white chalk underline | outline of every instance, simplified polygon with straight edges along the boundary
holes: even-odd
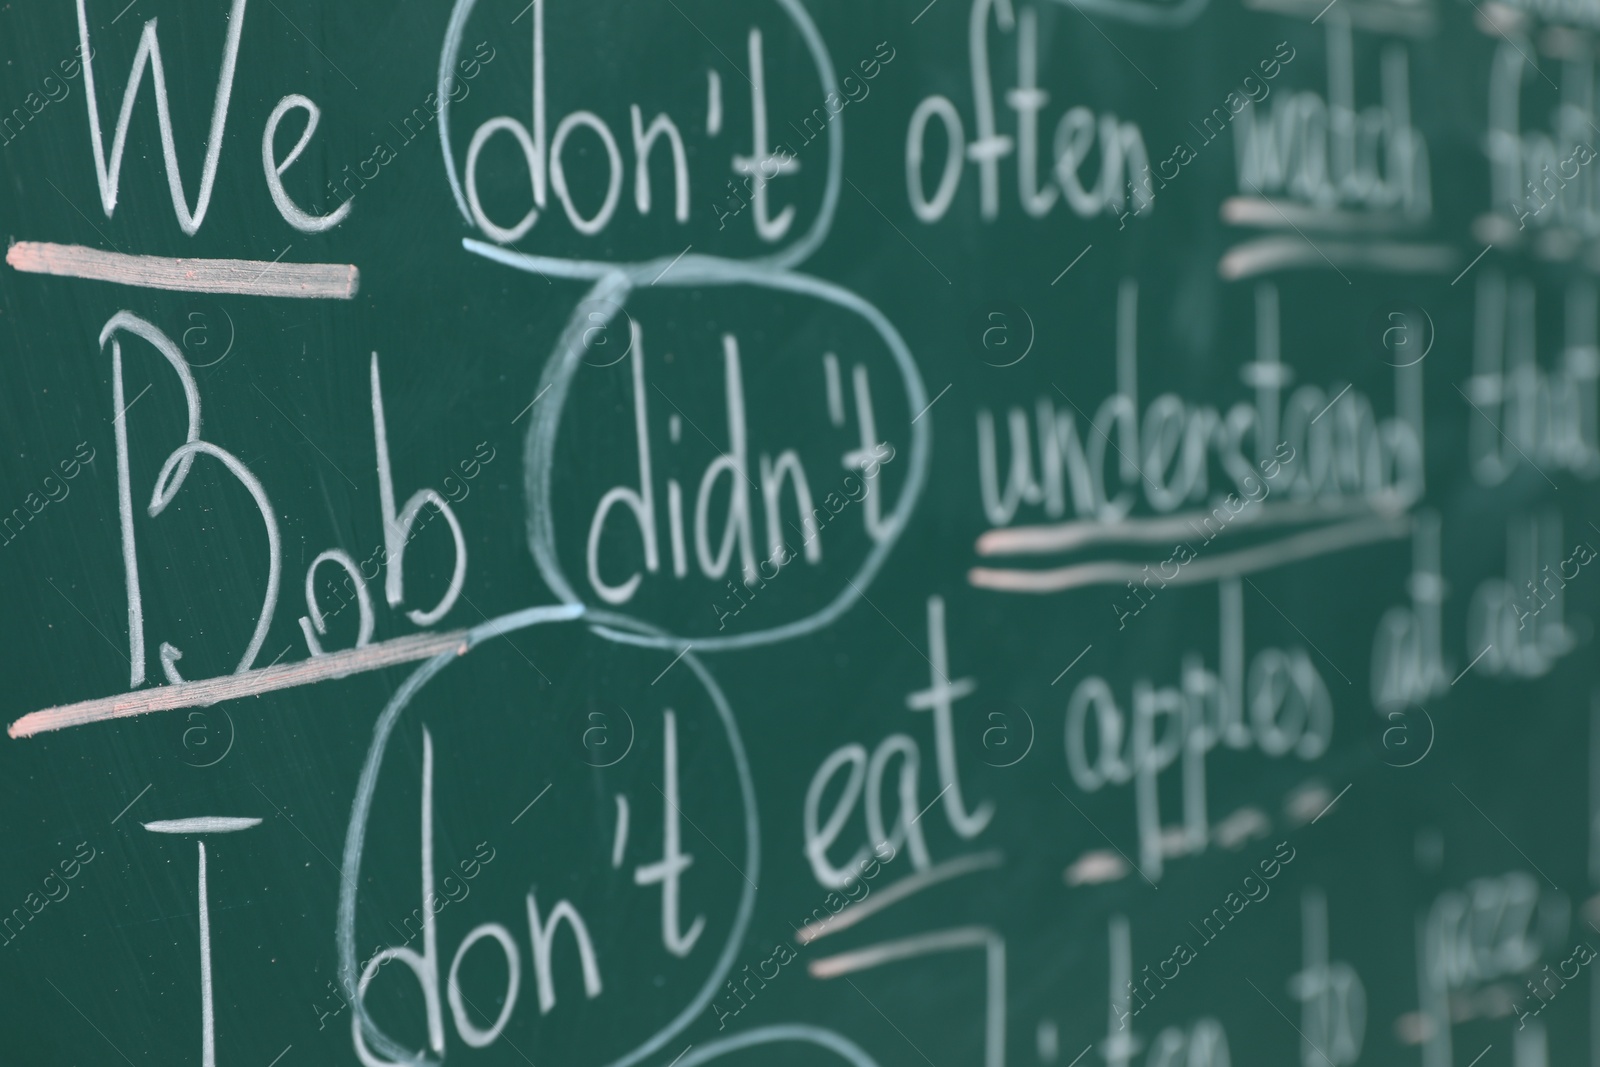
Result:
[[[203,816],[182,819],[160,820],[143,823],[143,828],[152,832],[170,834],[220,833],[241,831],[259,825],[263,820],[258,817]]]
[[[1194,584],[1269,569],[1381,541],[1400,539],[1410,534],[1411,522],[1409,515],[1352,521],[1291,535],[1269,543],[1188,562],[1172,578],[1163,577],[1165,584]],[[1010,592],[1042,594],[1095,585],[1120,585],[1144,576],[1140,564],[1120,561],[1103,561],[1039,570],[974,567],[967,572],[970,586]]]
[[[1194,535],[1206,536],[1205,520],[1214,518],[1215,510],[1199,509],[1167,515],[1127,518],[1113,523],[1095,519],[1078,519],[1057,523],[994,528],[979,536],[974,548],[980,556],[1041,555],[1078,550],[1100,544],[1127,545],[1150,543],[1169,545]],[[1221,527],[1220,533],[1247,531],[1267,526],[1301,523],[1326,523],[1362,517],[1392,517],[1405,514],[1406,504],[1398,499],[1380,499],[1330,503],[1307,501],[1260,502],[1248,515],[1240,511],[1237,523]]]
[[[905,877],[881,890],[869,900],[864,896],[856,903],[849,904],[827,919],[810,921],[798,931],[795,939],[797,944],[804,946],[830,934],[839,932],[923,890],[957,877],[978,871],[1000,867],[1003,863],[1003,853],[997,849],[958,857]]]

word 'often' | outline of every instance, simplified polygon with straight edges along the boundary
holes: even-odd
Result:
[[[920,222],[935,223],[949,212],[969,161],[977,168],[979,209],[984,221],[996,219],[1000,208],[1000,162],[1014,152],[1017,163],[1017,194],[1020,205],[1030,217],[1043,218],[1061,201],[1080,218],[1120,214],[1129,196],[1142,197],[1131,176],[1148,168],[1149,158],[1139,126],[1106,111],[1097,116],[1088,106],[1078,105],[1066,109],[1055,126],[1048,177],[1040,181],[1041,113],[1050,101],[1050,93],[1038,85],[1038,11],[1028,6],[1015,13],[1007,0],[972,0],[969,49],[975,138],[968,144],[961,112],[947,96],[936,94],[924,98],[910,115],[905,142],[905,174],[909,204]],[[1002,30],[1016,33],[1016,85],[1001,95],[1016,115],[1016,137],[999,133],[988,51],[988,26],[991,13]],[[932,121],[941,124],[945,153],[932,194],[928,192],[925,171],[926,145]],[[1098,169],[1089,161],[1098,155]]]

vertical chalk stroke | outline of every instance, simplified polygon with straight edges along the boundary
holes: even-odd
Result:
[[[615,797],[616,816],[613,846],[611,856],[611,865],[613,869],[621,869],[629,832],[630,809],[626,794],[617,793]]]
[[[353,300],[359,289],[359,269],[352,264],[310,263],[222,258],[187,258],[115,252],[77,245],[21,240],[8,247],[5,262],[20,272],[109,282],[118,285],[182,292],[292,298]]]
[[[413,493],[397,514],[382,392],[378,352],[371,353],[370,374],[371,401],[381,514],[383,518],[385,543],[385,595],[389,607],[398,609],[404,603],[404,553],[410,542],[410,532],[423,507],[431,505],[446,520],[454,547],[452,574],[448,587],[434,607],[425,612],[419,609],[407,610],[406,617],[418,627],[432,626],[450,611],[463,589],[467,564],[467,547],[462,529],[453,509],[435,489],[423,488]]]
[[[202,424],[200,395],[191,367],[168,336],[153,324],[128,311],[119,311],[108,320],[97,339],[102,350],[110,340],[112,352],[113,428],[117,465],[118,507],[129,633],[130,690],[144,683],[146,670],[141,588],[138,573],[131,484],[130,459],[126,419],[128,401],[125,394],[120,333],[125,331],[146,341],[160,352],[178,377],[184,392],[187,420],[185,444],[198,442]],[[194,454],[186,454],[179,462],[168,491],[175,494],[186,479],[194,461]],[[164,508],[167,502],[158,495],[151,502]]]
[[[707,69],[707,91],[708,97],[706,126],[707,136],[717,137],[721,131],[723,114],[721,81],[719,72],[713,67]]]
[[[810,257],[826,238],[831,229],[843,183],[844,118],[840,112],[827,124],[828,156],[826,177],[817,215],[809,229],[783,249],[743,261],[697,255],[684,258],[713,263],[746,262],[753,266],[780,269],[796,267]],[[660,274],[673,260],[671,253],[645,262],[621,263],[520,253],[492,244],[465,237],[463,245],[468,251],[535,274],[597,281],[616,270],[647,280]],[[443,40],[436,89],[440,107],[437,121],[447,182],[463,220],[475,226],[473,211],[454,158],[450,130],[450,87],[466,28],[478,0],[456,0]],[[777,4],[799,32],[818,79],[820,96],[840,95],[837,76],[824,40],[800,0],[777,0]],[[547,150],[541,139],[545,120],[543,81],[537,78],[534,84],[532,140],[540,163],[545,163]],[[532,7],[534,60],[542,64],[545,52],[542,16],[543,0],[536,0]],[[545,209],[542,169],[534,172],[535,212]],[[517,121],[504,116],[501,128],[509,129]]]
[[[198,843],[198,883],[200,938],[200,966],[202,1010],[202,1067],[215,1067],[215,1030],[213,981],[210,936],[210,924],[205,844],[203,840]]]
[[[613,632],[665,636],[651,624],[612,612],[588,611],[567,604],[529,608],[492,619],[466,632],[461,650],[440,653],[411,673],[379,715],[357,784],[345,839],[335,935],[341,989],[356,990],[360,973],[355,944],[356,895],[368,822],[387,746],[402,715],[417,694],[447,666],[491,638],[546,624],[586,619]],[[746,857],[742,868],[747,877],[726,940],[703,986],[680,1012],[643,1043],[603,1067],[629,1067],[654,1054],[704,1012],[735,961],[753,914],[760,863],[761,834],[752,772],[734,713],[716,680],[694,654],[686,651],[681,657],[711,701],[730,749],[742,804]],[[359,996],[351,997],[352,1027],[374,1051],[411,1067],[441,1067],[443,1058],[404,1048],[387,1035],[367,1013]],[[827,1032],[797,1026],[770,1040],[809,1040],[833,1049],[859,1067],[877,1067],[858,1048]]]
[[[204,839],[197,842],[198,856],[198,905],[200,961],[202,1067],[216,1067],[215,1044],[215,1019],[210,916],[207,870],[207,856]],[[260,825],[261,818],[202,816],[183,819],[153,821],[142,825],[148,831],[171,834],[196,834],[237,832]]]

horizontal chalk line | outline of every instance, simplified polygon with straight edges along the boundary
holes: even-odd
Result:
[[[352,264],[312,263],[231,259],[180,258],[146,255],[133,255],[74,245],[26,241],[9,246],[5,261],[20,272],[96,280],[138,287],[187,292],[236,294],[286,298],[353,299],[359,288],[359,269]]]
[[[260,824],[262,820],[258,817],[241,817],[204,816],[181,819],[152,821],[141,824],[147,831],[170,834],[215,833],[235,832],[253,827]]]
[[[997,849],[955,858],[906,877],[869,896],[864,896],[856,903],[849,904],[827,920],[814,920],[797,931],[796,943],[803,946],[830,934],[839,932],[925,889],[954,878],[978,871],[1000,867],[1003,863],[1003,853]]]
[[[15,720],[6,731],[11,738],[22,738],[91,723],[180,708],[209,706],[221,702],[314,683],[429,658],[452,649],[464,652],[468,646],[468,631],[411,635],[293,663],[257,669],[229,675],[162,686],[35,711]]]
[[[1269,525],[1328,521],[1356,517],[1401,514],[1406,504],[1396,495],[1393,499],[1351,499],[1332,503],[1291,501],[1262,503],[1233,516],[1220,506],[1211,510],[1196,510],[1164,516],[1125,519],[1112,523],[1095,520],[1070,520],[1063,523],[996,528],[985,532],[976,541],[976,553],[985,556],[1025,555],[1077,550],[1097,544],[1169,543],[1254,529]],[[1220,511],[1226,524],[1209,533],[1203,523]]]
[[[1304,237],[1268,237],[1248,241],[1230,248],[1219,261],[1218,272],[1224,280],[1237,281],[1273,271],[1306,268],[1319,269],[1325,265],[1383,272],[1414,273],[1448,273],[1460,259],[1453,245],[1387,241],[1362,243],[1349,241],[1322,241],[1313,246]]]
[[[336,679],[447,654],[464,655],[472,647],[535,622],[575,620],[586,614],[583,604],[567,603],[528,607],[495,617],[469,629],[438,633],[421,633],[324,655],[296,663],[270,666],[229,675],[162,686],[32,712],[13,722],[6,731],[11,738],[21,738],[81,725],[161,711],[200,706]]]
[[[1205,582],[1268,569],[1370,543],[1403,538],[1409,534],[1411,522],[1408,516],[1354,521],[1285,537],[1278,541],[1180,565],[1175,577],[1159,576],[1165,584],[1181,585]],[[968,573],[969,583],[975,587],[1013,592],[1046,593],[1096,585],[1118,585],[1145,577],[1144,565],[1122,562],[1099,562],[1039,570],[1005,569],[974,567]]]
[[[935,953],[960,949],[985,947],[996,936],[990,928],[970,926],[952,928],[879,944],[813,961],[808,966],[808,971],[814,978],[826,980],[889,963]]]

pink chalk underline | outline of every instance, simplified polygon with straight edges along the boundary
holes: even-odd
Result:
[[[1162,585],[1204,583],[1269,569],[1381,541],[1402,539],[1411,533],[1411,519],[1408,514],[1351,521],[1286,536],[1275,541],[1198,560],[1193,553],[1174,576],[1159,575]],[[974,587],[1009,592],[1043,594],[1096,585],[1117,585],[1149,577],[1149,565],[1117,560],[1086,563],[1039,570],[975,567],[968,570],[968,583]]]
[[[211,258],[182,258],[118,253],[82,246],[23,240],[8,247],[5,261],[16,270],[29,273],[97,280],[138,287],[184,292],[225,293],[271,297],[350,300],[358,293],[360,274],[353,264],[311,263]]]
[[[24,738],[81,725],[179,708],[208,706],[224,701],[315,683],[430,658],[448,650],[463,654],[470,645],[470,631],[461,630],[444,633],[417,634],[323,655],[305,661],[250,670],[230,675],[171,684],[39,710],[22,716],[6,729],[10,738]]]

